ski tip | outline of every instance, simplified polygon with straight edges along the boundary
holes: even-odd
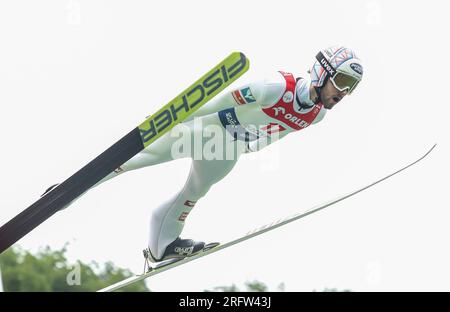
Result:
[[[434,143],[430,149],[428,151],[423,157],[427,156],[429,154],[434,150],[437,145],[437,143]]]
[[[250,61],[249,60],[243,52],[238,51],[234,51],[228,56],[230,57],[238,59],[240,59],[242,63],[245,63],[245,71],[247,71],[250,65]]]
[[[244,53],[242,52],[234,52],[236,53],[240,53],[238,54],[242,57],[240,58],[244,58],[247,59],[248,62],[248,59]]]
[[[234,51],[230,54],[233,55],[239,55],[241,57],[245,57],[246,58],[245,54],[242,52],[238,51]]]

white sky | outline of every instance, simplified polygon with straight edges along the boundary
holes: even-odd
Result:
[[[225,1],[1,1],[0,6],[0,121],[1,159],[0,190],[0,225],[33,203],[47,187],[68,177],[170,100],[232,51],[243,51],[251,61],[251,69],[232,86],[237,86],[280,70],[305,75],[319,49],[335,44],[343,44],[355,49],[364,62],[364,80],[353,95],[342,102],[317,125],[287,137],[257,154],[243,156],[233,171],[201,200],[190,215],[183,236],[200,239],[224,241],[275,219],[303,210],[364,185],[417,158],[437,141],[438,147],[428,159],[404,173],[352,198],[290,225],[150,279],[149,288],[158,291],[199,291],[221,285],[242,284],[247,280],[259,279],[274,289],[283,281],[288,291],[308,291],[330,287],[359,291],[448,290],[450,252],[448,248],[450,208],[447,192],[449,169],[449,131],[446,118],[449,111],[446,94],[448,41],[443,31],[448,27],[448,4],[443,1]],[[21,246],[30,250],[46,244],[58,249],[69,240],[69,258],[101,262],[109,260],[140,273],[142,269],[141,251],[146,245],[150,210],[183,186],[189,167],[189,159],[172,162],[126,174],[91,191],[67,210],[54,216],[19,242]]]

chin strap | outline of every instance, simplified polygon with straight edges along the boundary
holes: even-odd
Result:
[[[316,92],[317,96],[314,100],[314,102],[313,100],[314,104],[318,104],[320,101],[321,88],[322,89],[321,87],[314,87],[314,88]]]
[[[322,84],[322,86],[318,87],[316,86],[314,87],[317,94],[317,98],[315,99],[314,103],[317,104],[320,102],[321,95],[321,91],[323,87],[324,87],[327,82],[329,78],[330,77],[328,73],[325,73],[325,75],[326,75]]]

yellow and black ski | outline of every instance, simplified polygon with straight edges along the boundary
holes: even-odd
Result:
[[[179,95],[109,148],[73,175],[46,194],[22,212],[2,226],[0,230],[0,253],[5,250],[63,207],[79,196],[121,165],[130,159],[165,133],[181,122],[247,71],[250,63],[243,53],[234,52]]]

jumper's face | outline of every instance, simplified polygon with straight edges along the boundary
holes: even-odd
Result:
[[[322,88],[320,93],[321,97],[321,101],[326,109],[332,109],[337,103],[341,101],[344,96],[348,94],[348,90],[340,91],[334,87],[334,86],[330,79],[328,79],[326,83]]]

